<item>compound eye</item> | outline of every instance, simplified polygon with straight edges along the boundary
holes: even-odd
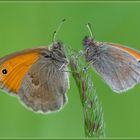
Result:
[[[53,47],[54,49],[58,49],[59,47],[56,43]]]
[[[57,42],[58,43],[53,44],[53,48],[56,49],[61,49],[61,45],[62,47],[61,43]]]

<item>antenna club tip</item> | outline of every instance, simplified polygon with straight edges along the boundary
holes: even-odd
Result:
[[[67,19],[63,19],[62,22],[65,22],[66,20]]]
[[[86,26],[91,26],[91,24],[89,23],[87,23]]]
[[[87,26],[87,27],[91,25],[88,23],[86,23],[85,26]]]
[[[54,43],[55,41],[55,39],[58,32],[66,19],[63,19],[59,25],[57,29],[57,30],[54,31],[52,40],[53,40]]]

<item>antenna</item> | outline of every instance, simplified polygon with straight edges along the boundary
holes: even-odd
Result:
[[[86,26],[89,32],[91,37],[94,39],[95,39],[95,36],[93,35],[93,31],[90,23],[87,23]]]
[[[58,33],[61,28],[63,24],[66,20],[67,19],[63,19],[56,30],[54,32],[52,37],[52,41],[55,42],[56,40],[57,33]]]

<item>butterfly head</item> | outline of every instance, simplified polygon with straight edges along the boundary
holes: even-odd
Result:
[[[83,40],[83,45],[85,48],[85,49],[89,47],[91,47],[95,45],[95,42],[93,38],[89,36],[85,36],[85,38]]]
[[[52,45],[52,49],[55,50],[62,50],[63,48],[63,43],[58,41],[54,42]]]
[[[61,68],[63,65],[64,69],[65,67],[68,63],[68,61],[66,57],[65,49],[64,48],[64,44],[61,42],[56,40],[57,33],[58,33],[62,26],[65,21],[65,19],[63,19],[59,25],[56,31],[54,31],[52,38],[52,42],[53,42],[51,46],[50,47],[51,58],[56,65]]]
[[[92,27],[91,29],[91,24],[89,23],[87,23],[86,26],[90,34],[89,36],[85,36],[85,38],[83,40],[84,51],[85,57],[88,62],[91,61],[95,60],[99,53],[99,49],[100,43],[95,40],[95,36],[93,34]]]
[[[63,64],[65,67],[68,63],[68,60],[66,56],[64,48],[64,44],[61,42],[57,41],[53,43],[50,48],[51,55],[51,59],[55,61],[53,62],[58,65],[59,65],[60,68]]]
[[[90,23],[87,23],[86,26],[88,30],[89,34],[89,36],[85,36],[84,40],[83,41],[83,45],[86,47],[93,46],[95,41],[95,36],[93,34],[92,28]]]
[[[88,36],[87,36],[83,39],[84,53],[85,57],[88,62],[92,60],[93,57],[92,57],[94,53],[95,45],[94,39],[92,37]]]

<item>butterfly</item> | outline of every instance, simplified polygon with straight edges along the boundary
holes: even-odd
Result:
[[[14,95],[19,98],[22,103],[27,107],[34,111],[35,112],[41,112],[43,113],[48,112],[52,112],[60,110],[66,103],[67,102],[67,98],[66,93],[69,87],[69,78],[67,72],[64,71],[68,69],[67,68],[68,60],[65,53],[64,49],[64,45],[63,43],[58,41],[54,41],[50,47],[45,46],[31,49],[29,49],[14,53],[0,58],[0,88],[6,91],[11,95]]]
[[[92,66],[95,70],[105,81],[111,88],[114,91],[118,93],[120,93],[128,90],[134,87],[140,80],[140,52],[138,51],[123,45],[113,43],[105,42],[97,42],[94,38],[92,32],[91,26],[88,22],[87,26],[90,32],[91,36],[86,36],[83,41],[84,49],[84,53],[86,61]]]

